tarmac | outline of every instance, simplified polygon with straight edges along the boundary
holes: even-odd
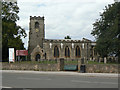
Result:
[[[41,74],[55,75],[73,75],[82,76],[95,77],[107,77],[114,78],[118,78],[119,75],[116,73],[84,73],[69,71],[31,71],[23,70],[25,71],[21,70],[0,70],[0,74],[1,72],[8,73],[28,73]]]

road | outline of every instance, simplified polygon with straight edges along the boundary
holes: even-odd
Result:
[[[70,75],[64,75],[48,74],[32,73],[25,73],[9,72],[3,72],[2,75],[2,84],[3,88],[118,88],[118,78],[112,77],[113,78],[107,77],[96,77],[86,76]]]

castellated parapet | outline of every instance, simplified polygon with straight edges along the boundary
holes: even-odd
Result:
[[[43,17],[39,16],[38,17],[34,16],[30,16],[30,20],[44,20],[44,15]]]

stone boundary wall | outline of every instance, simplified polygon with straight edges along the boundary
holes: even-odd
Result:
[[[87,64],[86,67],[86,72],[89,73],[118,73],[118,65],[116,64]]]
[[[59,65],[57,64],[41,64],[37,63],[39,64],[29,63],[9,63],[11,64],[7,63],[2,63],[2,69],[5,70],[28,70],[41,71],[58,71],[59,69]]]
[[[64,71],[64,65],[65,65],[63,60],[59,60],[57,63],[51,64],[47,64],[33,63],[9,63],[11,64],[7,63],[2,63],[2,69],[5,70],[28,70],[43,71]],[[118,65],[116,64],[86,64],[86,73],[118,73]],[[78,69],[79,67],[78,72],[81,72],[79,70],[80,70],[79,66],[81,65],[82,64],[78,65]]]

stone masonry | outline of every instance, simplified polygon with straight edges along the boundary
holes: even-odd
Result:
[[[39,17],[33,16],[35,17],[30,16],[30,20],[29,27],[30,31],[29,32],[29,43],[28,41],[29,45],[28,47],[29,55],[29,59],[33,61],[36,61],[44,59],[53,60],[63,58],[66,60],[71,60],[84,58],[86,59],[95,58],[94,47],[96,43],[90,40],[84,38],[81,40],[62,39],[45,39],[45,30],[44,17],[37,16]],[[57,54],[55,51],[55,47],[57,47]],[[69,50],[70,51],[66,51],[66,46]],[[69,55],[69,57],[67,56],[66,55],[67,52]],[[79,54],[77,57],[76,53],[76,51],[78,55],[79,52]],[[77,51],[77,46],[79,50]],[[56,55],[58,54],[58,56],[54,56]]]

